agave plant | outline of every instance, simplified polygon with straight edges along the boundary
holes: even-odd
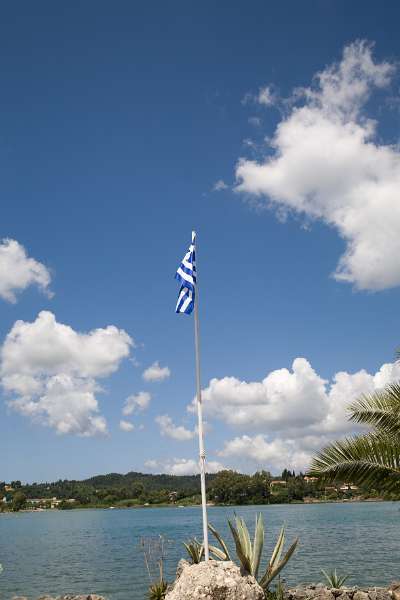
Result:
[[[220,546],[220,548],[209,544],[209,550],[212,555],[216,558],[220,560],[228,561],[232,560],[227,546],[222,537],[218,532],[211,524],[207,524],[209,529],[214,536],[218,542]]]
[[[168,583],[163,580],[161,580],[157,582],[150,585],[148,594],[149,600],[164,600],[167,591]]]
[[[273,579],[278,576],[293,554],[298,544],[298,539],[294,540],[282,559],[282,554],[285,541],[285,530],[283,526],[281,530],[273,552],[269,562],[263,574],[259,578],[259,573],[264,544],[264,525],[261,513],[256,516],[255,532],[253,543],[251,541],[250,534],[246,524],[242,518],[235,516],[234,524],[228,519],[228,523],[235,543],[236,553],[242,568],[245,573],[253,575],[258,580],[261,587],[266,591]],[[225,543],[221,537],[211,525],[210,529],[220,544],[221,550],[212,546],[210,550],[214,555],[225,560],[230,560],[230,556]]]
[[[196,564],[200,563],[203,557],[204,553],[204,546],[195,538],[183,544],[191,560],[192,564]]]
[[[164,600],[167,591],[168,585],[164,578],[164,562],[166,554],[166,546],[168,541],[161,535],[154,538],[152,537],[145,537],[140,539],[140,545],[143,552],[146,569],[149,577],[150,583],[148,590],[148,596],[149,600]]]
[[[340,589],[344,584],[345,582],[349,577],[349,575],[339,575],[335,568],[335,570],[328,572],[324,571],[326,570],[321,570],[322,573],[326,579],[330,588]]]
[[[279,576],[278,578],[278,582],[276,588],[273,590],[265,590],[265,600],[285,600],[286,596],[286,590],[284,585],[281,581]]]

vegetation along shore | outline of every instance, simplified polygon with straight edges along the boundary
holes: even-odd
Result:
[[[131,472],[124,475],[115,473],[95,476],[85,480],[60,480],[53,482],[23,484],[19,481],[0,482],[0,512],[27,510],[91,508],[115,508],[147,506],[187,506],[199,504],[201,500],[198,491],[198,479],[195,475],[187,476],[178,476],[163,474],[155,475],[136,472]],[[312,477],[286,469],[277,477],[266,471],[259,471],[252,475],[227,470],[207,475],[208,502],[217,505],[248,505],[350,501],[395,500],[400,499],[400,494],[381,490],[379,486],[363,485],[355,485],[351,482],[345,481],[328,485],[317,477]]]

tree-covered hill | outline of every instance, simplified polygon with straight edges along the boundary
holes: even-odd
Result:
[[[114,504],[132,505],[149,503],[154,504],[170,502],[171,498],[175,501],[190,499],[196,503],[199,492],[199,478],[194,475],[178,476],[163,474],[156,475],[137,472],[130,472],[126,474],[111,473],[104,475],[98,475],[81,481],[73,480],[59,480],[55,482],[34,483],[22,485],[20,481],[13,481],[7,487],[5,482],[0,482],[0,497],[12,496],[15,491],[23,493],[27,500],[38,499],[54,499],[67,500],[74,499],[77,505],[103,505],[108,506]],[[211,486],[215,475],[207,475],[207,485]],[[10,486],[12,491],[6,492]]]
[[[130,487],[134,485],[140,484],[149,490],[159,490],[166,489],[170,491],[197,493],[199,484],[198,481],[198,476],[193,475],[181,476],[165,474],[148,474],[137,472],[130,472],[124,475],[116,473],[111,473],[104,475],[98,475],[85,480],[81,483],[99,489],[107,489],[111,487],[119,488]],[[216,475],[207,475],[208,481],[211,481]]]
[[[130,507],[150,504],[200,504],[200,484],[199,477],[194,475],[177,476],[166,474],[149,474],[137,472],[130,472],[126,474],[113,473],[97,475],[81,481],[73,480],[59,480],[55,482],[35,483],[23,485],[20,481],[13,481],[8,484],[0,481],[0,499],[5,498],[6,502],[0,503],[0,510],[13,510],[23,507],[42,506],[66,509],[77,507]],[[285,469],[279,477],[274,477],[267,471],[259,471],[251,475],[225,470],[215,474],[207,475],[207,495],[210,502],[227,505],[263,504],[328,500],[348,500],[354,498],[374,498],[380,496],[380,490],[371,489],[338,483],[332,486],[326,486],[322,481],[289,471]]]

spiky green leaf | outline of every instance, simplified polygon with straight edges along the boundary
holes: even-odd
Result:
[[[222,551],[225,555],[225,558],[220,560],[231,560],[231,557],[227,546],[225,542],[222,537],[212,524],[208,524],[209,529],[216,539],[221,547]]]
[[[252,552],[251,563],[251,572],[253,576],[257,579],[259,569],[261,560],[264,543],[264,524],[261,512],[259,515],[256,515],[256,519],[254,539]]]
[[[277,577],[282,570],[290,559],[294,552],[298,544],[298,538],[296,538],[289,548],[281,562],[271,569],[270,564],[266,572],[259,582],[260,586],[265,590],[267,589],[274,578]]]
[[[321,571],[325,578],[326,578],[327,582],[330,587],[335,589],[339,589],[344,585],[345,581],[349,578],[349,574],[343,575],[339,575],[337,572],[336,568],[332,571],[328,573],[326,571],[322,569]]]
[[[224,561],[229,560],[231,560],[227,558],[225,552],[215,546],[211,545],[209,545],[209,552],[219,560]]]
[[[234,540],[236,551],[237,556],[241,564],[244,571],[249,574],[251,573],[251,563],[248,555],[246,552],[245,544],[243,544],[243,540],[239,534],[236,528],[230,520],[227,521],[229,526]]]
[[[284,544],[285,540],[285,531],[284,526],[283,526],[278,537],[273,553],[270,560],[269,564],[272,569],[276,567],[275,566],[279,564],[280,559]]]

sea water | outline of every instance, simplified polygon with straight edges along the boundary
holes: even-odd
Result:
[[[0,577],[0,599],[10,600],[14,594],[27,596],[33,599],[45,594],[55,595],[65,593],[95,593],[103,595],[112,600],[141,600],[145,598],[149,582],[140,541],[153,544],[161,534],[165,541],[165,575],[168,580],[173,580],[178,560],[186,554],[181,542],[196,536],[201,539],[202,531],[200,507],[149,508],[136,509],[48,511],[33,513],[0,514],[0,561],[4,570]],[[253,532],[256,512],[263,512],[266,532],[266,555],[271,552],[281,525],[286,524],[287,545],[295,536],[300,538],[298,550],[282,573],[288,585],[304,582],[317,582],[322,580],[321,569],[329,570],[335,568],[341,573],[350,573],[349,585],[386,585],[392,580],[400,578],[400,503],[379,502],[373,503],[338,503],[303,505],[283,505],[209,508],[209,520],[223,535],[225,539],[231,541],[226,519],[236,514],[244,517]]]

